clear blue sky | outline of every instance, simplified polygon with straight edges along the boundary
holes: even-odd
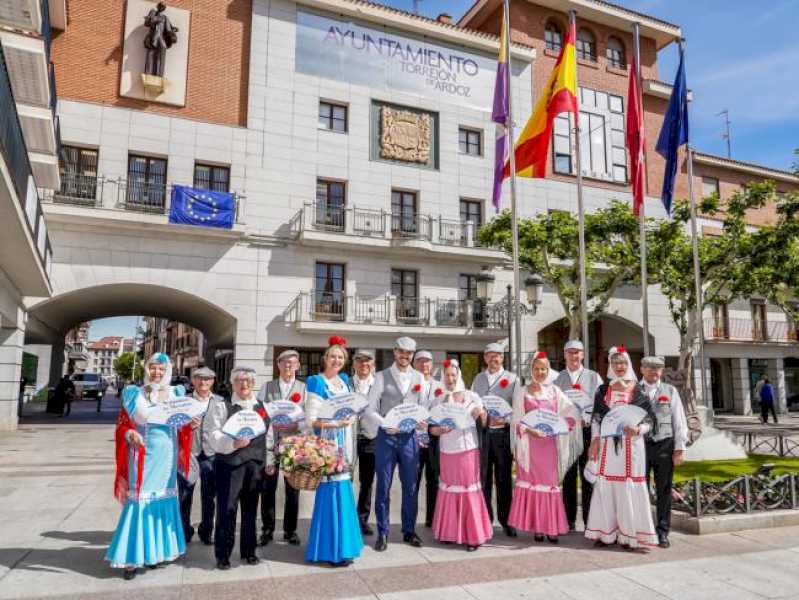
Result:
[[[134,337],[136,326],[137,317],[113,317],[102,319],[98,319],[91,322],[89,333],[89,340],[97,340],[106,336],[121,336],[130,338]]]
[[[693,90],[695,101],[691,108],[692,143],[698,150],[725,155],[726,146],[720,135],[723,127],[722,118],[714,115],[726,108],[730,111],[733,158],[780,168],[789,168],[794,160],[793,150],[799,146],[799,46],[796,42],[796,25],[799,21],[799,0],[769,0],[762,2],[741,0],[611,0],[618,4],[680,25],[687,42],[686,67],[689,87]],[[446,11],[458,20],[472,4],[474,0],[421,0],[420,13],[432,17]],[[676,67],[676,47],[672,45],[660,52],[661,79],[672,82]],[[377,0],[403,10],[413,10],[413,0]]]

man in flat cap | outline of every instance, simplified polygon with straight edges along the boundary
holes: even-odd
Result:
[[[656,530],[660,548],[668,548],[670,544],[668,537],[670,525],[672,498],[672,488],[674,467],[683,463],[688,437],[688,425],[682,402],[676,387],[662,381],[662,377],[665,361],[659,356],[647,356],[642,359],[641,368],[643,379],[639,385],[650,400],[657,421],[646,438],[647,477],[653,473],[656,495]]]
[[[191,524],[191,512],[196,479],[200,479],[201,511],[201,520],[197,533],[204,545],[213,545],[213,536],[215,509],[214,452],[210,440],[210,430],[206,423],[209,408],[215,402],[224,402],[223,398],[212,393],[215,377],[215,372],[205,366],[193,370],[191,377],[193,388],[192,397],[206,407],[204,414],[200,417],[195,417],[192,423],[191,462],[188,479],[178,472],[178,484],[181,514],[185,538],[188,544],[194,534],[194,529]]]
[[[489,416],[487,427],[482,430],[482,442],[480,447],[481,459],[481,475],[483,492],[490,519],[493,524],[494,514],[492,497],[495,486],[497,499],[497,517],[507,536],[516,538],[517,532],[508,522],[512,498],[513,483],[512,478],[512,463],[513,459],[511,450],[510,421]],[[481,397],[498,396],[504,399],[512,406],[514,393],[518,384],[517,375],[504,369],[504,348],[499,343],[489,343],[484,350],[484,360],[487,368],[477,375],[470,389]]]
[[[583,366],[584,354],[584,346],[580,340],[568,340],[564,346],[566,368],[559,373],[554,383],[582,410],[583,451],[578,459],[565,474],[562,486],[563,499],[570,531],[576,530],[577,504],[577,482],[579,476],[580,481],[582,514],[583,522],[587,524],[593,485],[583,477],[591,441],[591,421],[594,397],[598,388],[604,382],[599,374]]]
[[[394,363],[388,368],[377,373],[369,395],[370,437],[376,437],[375,452],[377,483],[375,506],[378,529],[375,551],[381,552],[387,549],[389,526],[389,502],[391,485],[395,468],[399,465],[399,473],[402,490],[402,525],[403,541],[415,547],[423,545],[415,530],[417,507],[416,483],[418,468],[418,444],[416,431],[405,433],[382,427],[382,420],[393,407],[405,403],[422,404],[421,390],[424,382],[422,376],[411,367],[411,360],[416,348],[416,342],[410,337],[400,337],[394,344]]]
[[[359,487],[357,509],[362,535],[373,535],[374,532],[368,522],[370,516],[372,501],[372,490],[375,474],[375,440],[368,437],[365,433],[363,427],[359,427],[358,432],[357,444]],[[353,391],[368,398],[370,391],[375,379],[374,371],[375,357],[373,351],[366,349],[358,349],[353,358],[353,375],[351,379]]]
[[[424,474],[426,486],[425,527],[431,527],[435,510],[438,488],[438,437],[424,433],[419,436],[419,468],[417,478],[417,500],[421,481]],[[443,396],[443,388],[433,379],[433,356],[429,350],[418,350],[414,355],[413,368],[422,375],[423,379],[421,394],[421,402],[429,411]]]
[[[261,531],[259,546],[265,546],[273,539],[275,524],[275,515],[276,495],[279,479],[278,459],[276,455],[276,450],[283,436],[294,433],[299,429],[297,424],[285,428],[278,428],[272,423],[267,433],[267,459],[260,497]],[[277,356],[278,378],[264,384],[259,391],[258,398],[264,405],[276,401],[290,401],[300,406],[305,411],[305,384],[295,377],[300,366],[299,353],[293,349],[286,349]],[[296,532],[299,507],[299,492],[284,480],[283,539],[293,545],[300,545],[300,540]]]

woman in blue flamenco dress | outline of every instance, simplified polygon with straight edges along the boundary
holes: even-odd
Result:
[[[318,420],[317,416],[323,403],[332,398],[352,392],[348,376],[341,372],[347,362],[346,339],[335,336],[329,339],[329,346],[323,356],[323,372],[308,378],[306,385],[306,418],[308,425],[314,429],[314,433],[325,439],[334,440],[346,460],[347,468],[344,472],[324,477],[316,491],[314,507],[305,558],[311,562],[327,562],[334,567],[345,567],[351,564],[352,560],[360,556],[363,546],[352,484],[352,466],[354,461],[357,436],[355,429],[357,419],[352,417],[337,421]]]
[[[145,364],[145,385],[140,388],[132,385],[126,387],[122,396],[122,405],[116,431],[116,458],[117,468],[114,490],[115,496],[123,505],[122,512],[105,558],[113,568],[124,568],[124,579],[134,579],[138,568],[145,567],[154,568],[162,563],[174,560],[184,553],[186,548],[177,493],[177,469],[188,476],[192,433],[192,423],[178,429],[174,426],[148,423],[151,411],[168,398],[185,395],[182,386],[170,387],[172,365],[167,355],[157,352]]]

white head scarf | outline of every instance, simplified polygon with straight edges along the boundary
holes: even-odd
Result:
[[[612,383],[617,380],[638,382],[638,380],[635,374],[630,357],[623,345],[611,347],[608,353],[609,362],[608,367],[607,378]],[[618,377],[614,372],[612,366],[612,359],[616,355],[623,355],[627,362],[627,371],[622,377]]]
[[[462,373],[458,361],[455,359],[448,359],[444,361],[440,374],[440,383],[446,394],[463,391],[466,391],[466,387],[462,377]],[[444,381],[444,374],[447,369],[454,367],[458,373],[458,378],[454,390],[449,390]]]
[[[145,363],[144,376],[144,384],[151,389],[159,389],[169,388],[172,378],[172,364],[170,359],[165,353],[157,352],[152,355]],[[151,381],[148,367],[154,363],[158,363],[165,366],[165,371],[160,381],[156,383]]]

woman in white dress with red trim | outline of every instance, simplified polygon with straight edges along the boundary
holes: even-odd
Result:
[[[629,550],[656,546],[658,541],[652,518],[649,494],[646,479],[646,462],[644,436],[649,432],[656,422],[649,400],[637,384],[637,379],[632,368],[630,358],[623,346],[610,348],[608,378],[610,382],[600,386],[596,391],[592,427],[592,441],[589,453],[590,462],[586,467],[587,476],[596,476],[585,535],[600,547],[616,543]],[[635,405],[646,411],[647,415],[639,425],[625,427],[624,436],[600,438],[601,422],[611,409],[621,405]]]

